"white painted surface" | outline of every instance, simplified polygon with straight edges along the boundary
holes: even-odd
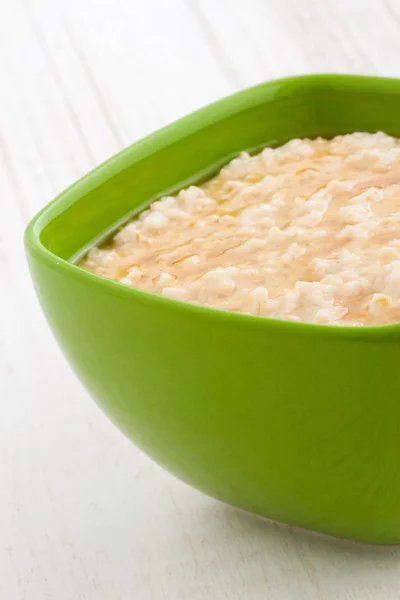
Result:
[[[400,4],[395,0],[71,0],[0,0],[0,535],[0,600],[262,600],[341,600],[400,599],[400,549],[359,547],[324,539],[283,526],[257,520],[212,501],[175,480],[135,449],[107,420],[88,397],[66,365],[45,324],[29,282],[22,246],[22,232],[29,218],[64,187],[121,148],[174,119],[224,95],[266,79],[291,74],[323,71],[372,73],[400,76]]]

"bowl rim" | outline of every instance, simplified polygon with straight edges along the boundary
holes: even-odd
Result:
[[[300,334],[312,334],[325,337],[355,340],[397,340],[400,333],[400,323],[355,326],[311,323],[256,316],[245,313],[229,311],[170,298],[140,289],[131,287],[90,272],[52,252],[41,242],[41,234],[47,225],[73,205],[79,202],[84,195],[127,168],[133,163],[150,155],[156,150],[170,145],[216,121],[222,113],[231,116],[265,101],[265,93],[287,95],[328,85],[338,90],[355,89],[369,93],[395,93],[400,96],[400,78],[363,75],[319,73],[299,75],[271,80],[244,89],[209,104],[167,125],[123,149],[93,169],[59,194],[33,217],[26,228],[24,238],[26,253],[51,268],[82,281],[113,295],[146,303],[155,307],[164,306],[177,311],[226,322],[232,325],[280,330]],[[113,231],[118,224],[113,223]]]

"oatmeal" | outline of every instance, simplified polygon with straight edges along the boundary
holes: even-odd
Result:
[[[276,149],[266,148],[254,157],[244,152],[220,171],[218,175],[200,187],[192,186],[173,197],[164,197],[117,233],[108,246],[91,250],[81,265],[85,269],[127,285],[177,299],[227,310],[296,321],[349,325],[375,325],[400,321],[400,141],[383,133],[355,133],[331,139],[295,139]]]

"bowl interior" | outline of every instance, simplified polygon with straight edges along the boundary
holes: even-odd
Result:
[[[260,85],[222,100],[178,121],[132,146],[96,169],[65,192],[42,212],[33,224],[33,231],[40,244],[58,257],[67,260],[77,260],[92,245],[105,238],[147,204],[160,196],[174,192],[191,183],[197,183],[209,177],[230,159],[243,150],[255,151],[263,146],[280,144],[292,138],[322,135],[326,137],[353,131],[384,131],[393,135],[400,135],[400,121],[398,117],[400,80],[358,76],[334,75],[314,75],[281,80]]]

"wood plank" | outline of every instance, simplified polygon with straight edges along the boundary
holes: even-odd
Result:
[[[94,405],[68,368],[45,323],[29,281],[22,244],[23,230],[29,218],[58,192],[118,150],[172,120],[236,90],[273,77],[320,71],[376,73],[399,76],[400,8],[396,0],[279,0],[152,0],[146,3],[123,0],[14,0],[2,5],[0,23],[0,278],[0,470],[4,478],[0,487],[0,597],[9,600],[103,600],[250,599],[273,598],[277,600],[399,600],[400,554],[399,548],[370,548],[341,543],[267,521],[263,522],[208,499],[173,478],[132,446]]]

